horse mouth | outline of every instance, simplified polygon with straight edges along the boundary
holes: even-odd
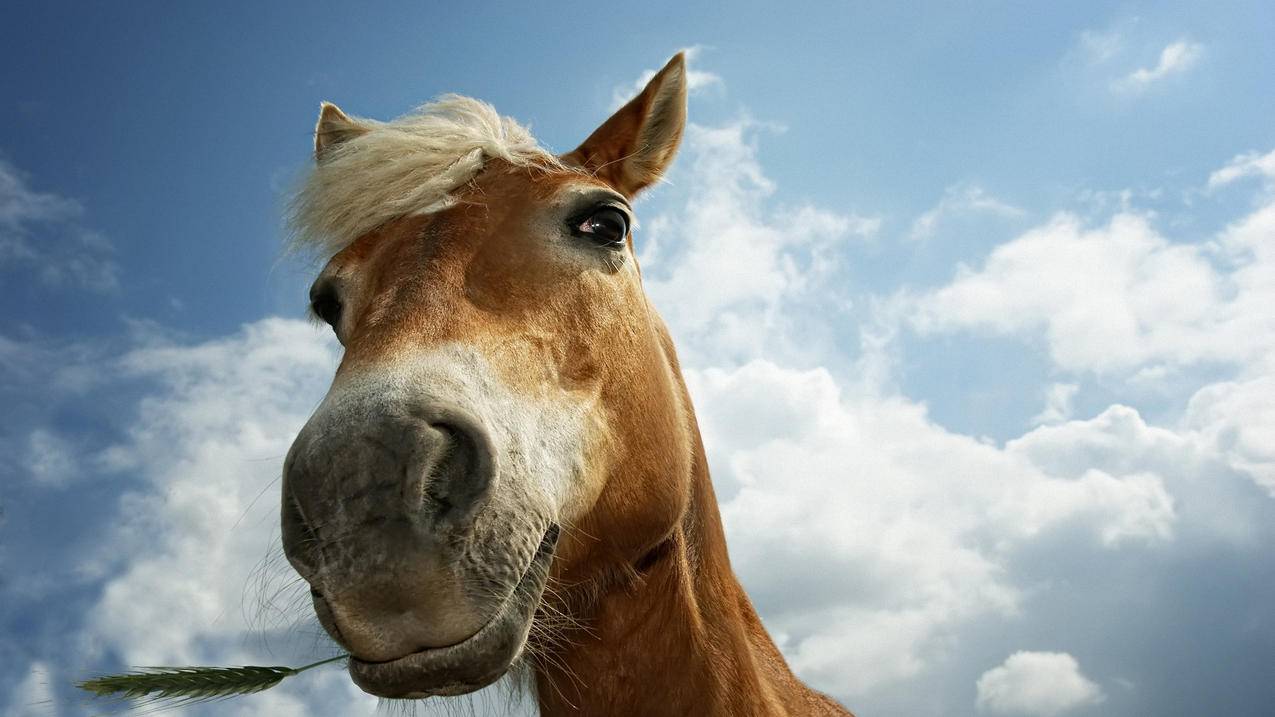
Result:
[[[478,632],[458,643],[444,647],[428,648],[389,661],[371,662],[351,656],[348,669],[352,679],[365,692],[385,698],[418,698],[461,695],[478,690],[500,679],[510,668],[521,653],[544,588],[560,530],[555,523],[545,533],[528,567],[513,590],[492,618]]]

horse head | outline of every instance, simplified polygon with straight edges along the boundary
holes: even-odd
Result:
[[[632,242],[633,198],[662,175],[677,150],[686,116],[686,70],[680,54],[574,151],[558,157],[539,147],[526,130],[475,100],[451,96],[388,124],[349,117],[333,105],[323,104],[315,135],[315,166],[295,202],[297,240],[329,259],[309,292],[314,315],[330,325],[345,350],[330,390],[292,445],[284,467],[282,533],[287,559],[310,584],[315,610],[327,633],[351,652],[350,673],[363,690],[392,698],[467,693],[499,679],[535,639],[547,581],[562,586],[597,583],[636,564],[667,537],[686,513],[698,437],[668,335],[644,292]]]

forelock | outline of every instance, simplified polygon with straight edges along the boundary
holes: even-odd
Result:
[[[554,155],[540,146],[527,128],[499,114],[488,103],[458,95],[447,95],[391,122],[355,119],[365,132],[324,151],[291,200],[289,215],[292,248],[331,257],[366,233],[391,220],[404,216],[436,211],[450,205],[454,191],[476,177],[488,159],[498,158],[516,166],[568,170]]]

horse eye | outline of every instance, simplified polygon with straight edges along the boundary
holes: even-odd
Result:
[[[629,231],[629,224],[627,216],[618,209],[605,207],[591,213],[575,224],[574,229],[577,234],[584,236],[602,245],[622,245]]]
[[[311,293],[311,311],[321,320],[335,328],[340,319],[342,304],[334,288],[329,284],[324,284],[316,287]]]

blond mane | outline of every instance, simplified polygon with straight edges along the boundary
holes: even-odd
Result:
[[[557,157],[540,146],[527,128],[499,114],[488,103],[458,95],[445,95],[411,113],[389,122],[352,118],[357,128],[351,138],[325,150],[293,197],[290,207],[291,248],[333,256],[364,234],[394,218],[440,210],[450,204],[453,192],[474,178],[488,159],[498,158],[517,166],[566,169]]]

